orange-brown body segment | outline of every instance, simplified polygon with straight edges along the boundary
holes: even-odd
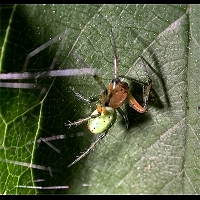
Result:
[[[128,102],[130,107],[136,110],[137,112],[142,113],[146,112],[146,107],[141,106],[137,101],[131,94],[129,90],[128,84],[126,82],[122,82],[118,80],[118,82],[116,83],[111,83],[108,85],[107,90],[108,94],[106,95],[102,95],[101,103],[102,104],[98,106],[98,110],[100,114],[103,110],[102,106],[105,106],[107,103],[109,107],[116,109],[122,106],[122,104],[125,102],[126,98]]]
[[[126,100],[128,91],[128,84],[124,82],[120,82],[116,84],[114,88],[114,83],[110,83],[108,87],[108,92],[109,106],[115,109],[121,107],[125,100]]]

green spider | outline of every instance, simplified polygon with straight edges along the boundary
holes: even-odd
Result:
[[[96,141],[92,143],[90,147],[82,154],[70,164],[67,166],[70,167],[87,155],[90,151],[94,149],[98,142],[102,140],[107,134],[111,126],[115,123],[117,115],[116,110],[121,114],[125,121],[127,129],[128,127],[128,119],[124,111],[120,108],[126,100],[128,102],[130,107],[134,109],[139,113],[143,113],[147,111],[148,99],[152,84],[152,80],[147,73],[148,80],[146,85],[143,85],[143,100],[144,106],[141,106],[132,95],[129,90],[129,87],[127,83],[120,80],[118,76],[118,65],[119,63],[116,52],[116,47],[114,37],[111,29],[111,34],[113,42],[114,56],[114,77],[110,84],[106,87],[102,81],[102,80],[97,74],[93,75],[94,78],[101,87],[103,91],[97,103],[97,106],[94,112],[89,116],[85,118],[80,119],[74,122],[69,121],[65,125],[70,127],[74,125],[75,126],[82,124],[83,122],[87,122],[87,126],[91,133],[96,134],[101,134]],[[72,90],[77,97],[84,100],[85,98],[80,94]],[[144,59],[140,57],[142,61],[145,67]]]

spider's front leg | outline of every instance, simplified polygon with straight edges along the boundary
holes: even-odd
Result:
[[[74,87],[70,86],[69,87],[69,88],[79,100],[81,100],[87,103],[91,103],[96,102],[99,100],[99,94],[98,96],[94,96],[89,98],[84,97],[83,95],[76,91],[75,91]]]
[[[72,122],[68,120],[68,123],[65,123],[65,126],[69,126],[69,128],[72,126],[77,126],[83,123],[88,121],[89,120],[93,118],[95,118],[101,115],[101,113],[99,112],[96,113],[91,115],[87,117],[79,119],[76,121]],[[99,98],[99,96],[96,96],[89,98],[84,97],[83,95],[75,91],[75,89],[71,86],[69,86],[69,88],[74,94],[77,98],[85,102],[89,103],[96,102]]]
[[[82,118],[74,122],[72,122],[68,120],[68,123],[65,123],[65,126],[69,126],[69,127],[73,126],[77,126],[83,123],[88,121],[93,118],[97,118],[99,116],[103,113],[107,114],[107,111],[104,106],[102,106],[98,101],[96,110],[89,116],[84,118]],[[69,85],[69,89],[74,93],[75,97],[76,97],[81,100],[85,102],[90,103],[97,102],[101,97],[101,95],[96,96],[88,98],[84,97],[83,95],[76,91],[75,91],[74,87],[70,86]],[[104,91],[107,91],[107,89],[99,76],[95,74],[96,75],[93,75],[94,78],[97,82],[102,88]],[[107,92],[103,92],[105,93]]]

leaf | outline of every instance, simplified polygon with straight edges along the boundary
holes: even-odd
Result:
[[[116,123],[112,126],[103,142],[99,143],[93,152],[71,167],[66,168],[73,160],[89,147],[95,137],[87,129],[87,124],[69,128],[63,124],[69,120],[73,121],[90,115],[95,108],[95,104],[90,105],[75,97],[69,86],[73,86],[76,91],[88,98],[100,94],[101,90],[98,84],[89,76],[76,77],[44,78],[34,80],[38,88],[32,89],[0,88],[1,118],[0,138],[1,144],[0,170],[1,184],[0,188],[1,193],[10,194],[60,193],[73,194],[200,194],[199,171],[199,99],[199,39],[199,5],[93,5],[84,5],[1,5],[1,73],[26,71],[33,72],[49,70],[54,58],[58,58],[54,69],[67,68],[82,68],[85,64],[96,69],[106,85],[113,79],[113,51],[110,33],[111,28],[114,34],[120,65],[119,72],[128,82],[133,95],[137,100],[143,91],[135,92],[134,79],[145,82],[146,78],[143,66],[139,56],[143,57],[147,63],[148,72],[153,81],[153,88],[149,102],[148,113],[140,114],[131,109],[128,105],[123,105],[122,109],[127,113],[129,120],[129,127],[127,131],[122,117],[118,115]],[[23,67],[27,54],[53,38],[64,33],[64,37],[30,59],[27,67]],[[43,142],[37,143],[39,138],[51,137],[57,135],[65,135],[67,138],[50,141],[52,145],[61,150],[60,154]],[[25,166],[25,163],[33,164],[52,168],[53,177],[45,170],[35,169]],[[46,188],[51,186],[68,186],[68,189],[58,189],[50,190]],[[21,186],[32,186],[43,187],[43,189],[22,188]]]

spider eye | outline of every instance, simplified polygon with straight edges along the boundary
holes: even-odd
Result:
[[[117,84],[121,82],[119,78],[115,78],[117,79],[113,79],[112,82],[113,83]]]

